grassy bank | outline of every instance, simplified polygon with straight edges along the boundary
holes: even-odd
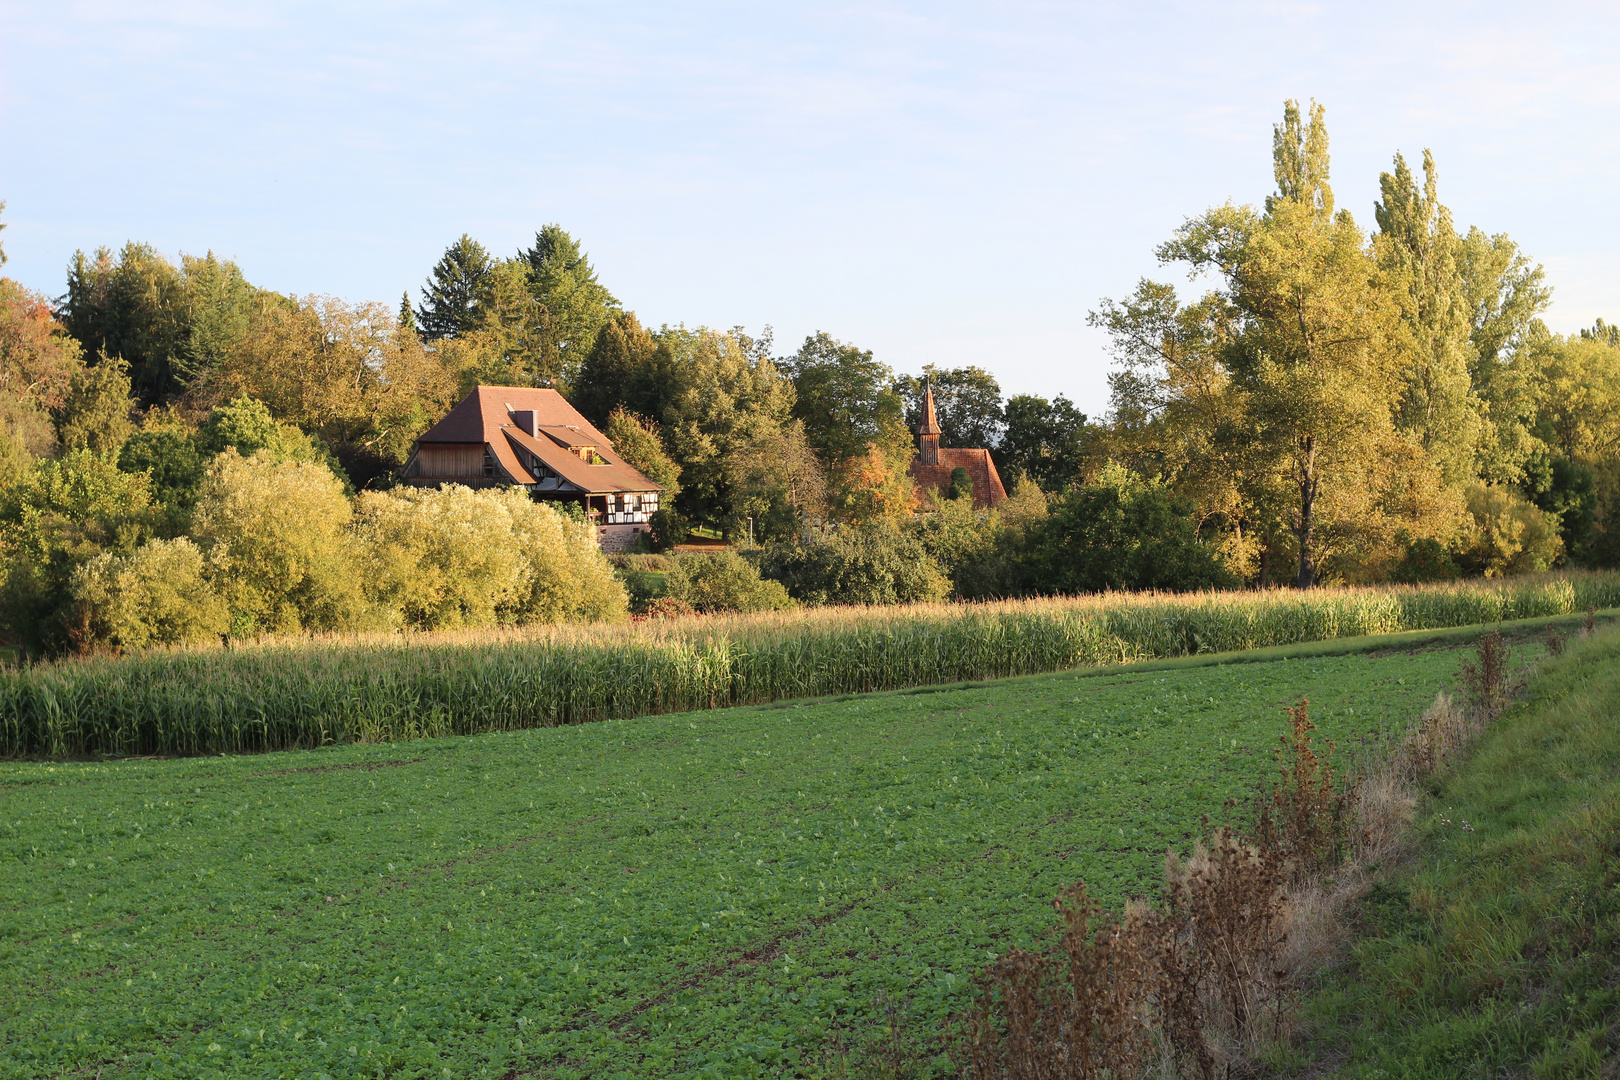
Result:
[[[0,972],[0,1077],[444,1076],[467,1077],[820,1077],[839,1043],[858,1045],[898,1006],[919,1053],[970,995],[969,979],[996,953],[1035,942],[1052,921],[1047,898],[1081,876],[1112,909],[1159,886],[1164,848],[1186,845],[1201,817],[1271,773],[1283,704],[1308,695],[1323,737],[1347,748],[1368,732],[1405,726],[1453,675],[1461,654],[1433,645],[1333,657],[1297,647],[1286,659],[1163,670],[1074,671],[963,688],[749,707],[418,743],[172,760],[0,763]]]
[[[1608,629],[1548,665],[1530,688],[1529,698],[1500,719],[1456,772],[1435,785],[1430,811],[1421,822],[1421,851],[1409,869],[1377,887],[1361,906],[1361,936],[1349,965],[1330,979],[1306,1013],[1306,1049],[1280,1071],[1318,1076],[1326,1065],[1342,1077],[1434,1079],[1480,1076],[1613,1077],[1620,1057],[1620,812],[1620,630]]]
[[[967,605],[852,609],[545,629],[523,633],[270,642],[235,649],[164,653],[38,666],[0,673],[0,755],[57,757],[254,751],[531,728],[777,700],[950,683],[1164,658],[1538,617],[1620,606],[1620,574],[1569,575],[1425,587],[1156,596],[1128,595]]]

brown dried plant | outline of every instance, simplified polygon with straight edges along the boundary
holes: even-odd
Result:
[[[1511,657],[1511,649],[1498,630],[1481,638],[1476,659],[1464,662],[1460,669],[1458,679],[1469,707],[1485,719],[1494,718],[1506,705],[1514,689],[1509,685],[1508,666]]]
[[[1553,625],[1549,625],[1543,641],[1548,655],[1552,657],[1559,656],[1564,652],[1565,642],[1563,637]]]

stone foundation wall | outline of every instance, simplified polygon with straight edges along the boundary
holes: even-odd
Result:
[[[605,552],[610,554],[624,551],[631,547],[639,536],[649,528],[644,524],[616,524],[612,525],[597,526],[596,530],[599,547]]]

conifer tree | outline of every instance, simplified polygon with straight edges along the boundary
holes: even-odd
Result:
[[[529,265],[529,286],[533,296],[546,308],[550,330],[560,362],[562,381],[572,383],[602,328],[620,308],[619,302],[597,279],[596,273],[578,243],[557,224],[548,224],[536,233],[534,245],[519,255]]]
[[[486,248],[464,233],[445,253],[434,267],[429,281],[422,289],[422,303],[415,315],[424,340],[453,338],[473,328],[477,321],[479,307],[487,299],[493,283],[494,264]]]
[[[408,289],[402,293],[402,298],[397,317],[400,331],[402,335],[413,335],[418,333],[417,329],[415,315],[410,301]]]

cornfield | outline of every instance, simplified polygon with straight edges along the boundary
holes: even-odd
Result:
[[[875,691],[1211,652],[1565,614],[1620,605],[1620,574],[1592,573],[1432,586],[1181,595],[1128,594],[961,605],[823,609],[758,615],[459,633],[275,639],[223,648],[162,651],[0,670],[0,756],[29,757],[246,752],[520,729],[831,694]]]

